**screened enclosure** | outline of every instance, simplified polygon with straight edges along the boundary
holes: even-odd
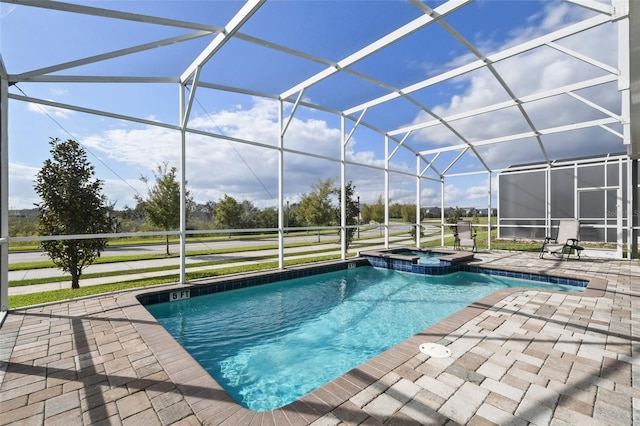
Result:
[[[577,217],[584,223],[583,238],[617,243],[617,251],[637,252],[637,159],[640,152],[640,62],[640,27],[638,2],[626,0],[507,1],[435,0],[357,2],[347,1],[187,1],[109,2],[2,0],[0,8],[0,311],[7,311],[9,242],[96,237],[91,235],[19,237],[8,233],[8,211],[39,202],[32,189],[34,175],[46,157],[49,137],[74,138],[90,150],[110,201],[130,204],[143,189],[137,178],[165,161],[177,166],[182,195],[180,226],[167,232],[146,233],[180,237],[180,282],[185,282],[186,237],[199,234],[186,226],[187,193],[202,203],[231,194],[277,210],[277,226],[263,230],[277,234],[282,269],[289,208],[318,179],[334,178],[342,192],[349,181],[358,189],[358,203],[369,204],[382,197],[386,213],[381,229],[388,245],[390,202],[440,208],[443,242],[445,207],[465,206],[499,212],[500,237],[542,238],[560,217]],[[342,200],[340,223],[332,227],[346,240],[346,204]],[[565,160],[572,158],[605,156],[603,160]],[[127,236],[119,232],[99,235],[106,238]]]
[[[605,243],[604,247],[615,248],[617,257],[621,256],[630,235],[620,230],[629,229],[630,221],[630,200],[638,197],[638,185],[632,186],[628,184],[630,165],[628,157],[621,155],[604,158],[569,160],[555,164],[551,167],[537,165],[516,166],[499,174],[499,215],[498,222],[499,238],[505,238],[542,240],[546,237],[555,235],[555,228],[560,220],[577,218],[580,222],[580,241]],[[631,209],[631,217],[637,213]]]

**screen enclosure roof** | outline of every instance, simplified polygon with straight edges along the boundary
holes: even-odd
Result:
[[[191,114],[197,104],[214,111],[216,100],[246,97],[283,101],[282,126],[302,111],[318,111],[346,118],[342,135],[366,131],[359,139],[361,150],[374,143],[371,133],[389,138],[392,151],[399,146],[424,160],[425,175],[440,179],[450,173],[496,171],[514,164],[537,162],[549,163],[566,158],[628,152],[630,148],[629,115],[629,2],[588,0],[564,1],[372,1],[83,1],[66,3],[54,1],[2,0],[0,73],[8,82],[10,99],[156,125],[218,135],[216,131],[202,129]],[[175,88],[157,94],[159,103],[171,104],[175,110],[167,114],[135,99],[147,84],[185,87],[183,112]],[[95,92],[93,99],[81,104],[67,102],[62,94],[41,87],[82,84]],[[126,86],[130,99],[114,105],[104,102],[111,91],[100,87]]]

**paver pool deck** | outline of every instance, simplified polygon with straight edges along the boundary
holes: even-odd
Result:
[[[592,287],[582,294],[522,289],[496,292],[369,361],[292,404],[271,412],[254,412],[241,407],[195,362],[135,299],[136,290],[10,311],[0,331],[0,424],[128,425],[197,424],[254,425],[381,425],[456,424],[623,425],[640,424],[640,266],[637,261],[584,258],[580,260],[539,259],[536,253],[504,252],[477,252],[474,263],[486,266],[592,279]],[[446,358],[433,358],[421,353],[417,347],[424,342],[436,342],[447,346],[453,354]]]

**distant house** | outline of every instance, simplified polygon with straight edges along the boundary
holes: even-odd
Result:
[[[436,218],[440,217],[441,213],[441,208],[439,207],[427,207],[422,209],[423,211],[423,217],[428,218]]]
[[[488,208],[479,208],[481,209],[476,209],[477,211],[477,216],[482,217],[487,217],[488,215]],[[492,217],[498,216],[497,215],[497,209],[492,207],[491,212]]]

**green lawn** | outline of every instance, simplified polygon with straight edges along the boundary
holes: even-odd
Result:
[[[83,274],[80,281],[81,289],[63,289],[30,294],[9,296],[9,305],[11,309],[30,305],[46,303],[135,288],[144,287],[167,283],[173,283],[179,281],[179,275],[174,273],[146,279],[126,280],[126,275],[139,273],[176,270],[175,266],[170,265],[150,268],[142,268],[91,274]],[[223,275],[233,274],[278,268],[277,256],[255,256],[237,260],[220,260],[199,262],[187,265],[187,269],[225,264],[244,263],[227,267],[187,272],[187,279],[192,280]],[[336,251],[332,249],[312,250],[317,243],[296,243],[286,245],[287,248],[305,246],[310,246],[310,250],[292,254],[296,256],[310,255],[314,256],[297,259],[284,260],[284,265],[289,266],[322,261],[340,259],[340,254],[321,254],[330,251]],[[187,252],[189,256],[219,254],[228,254],[277,248],[277,245],[267,245],[248,249],[230,249]],[[30,280],[10,281],[9,286],[14,287],[54,282],[65,282],[71,279],[67,277],[57,277]],[[82,279],[115,276],[122,275],[124,280],[114,283],[82,287]],[[100,259],[103,263],[141,260],[159,258],[166,258],[166,256],[158,256],[141,255],[137,256],[127,256],[104,258]],[[53,267],[52,261],[27,264],[19,264],[13,270]],[[359,244],[358,249],[364,248],[368,244]],[[243,264],[252,261],[259,261],[254,264]],[[355,251],[348,256],[355,256]],[[177,254],[170,257],[178,257]],[[403,241],[412,241],[408,239]]]
[[[9,296],[9,309],[58,301],[75,299],[88,296],[157,285],[176,282],[180,279],[178,274],[168,274],[163,276],[146,279],[127,280],[114,283],[82,287],[78,289],[62,289],[22,295]],[[252,264],[246,264],[217,269],[193,272],[187,272],[187,280],[193,280],[225,275],[237,274],[278,268],[278,260]],[[309,258],[285,260],[285,266],[339,259],[341,255],[326,255]]]
[[[169,265],[150,268],[142,268],[83,275],[80,282],[81,288],[76,290],[68,289],[49,291],[25,295],[8,296],[10,309],[26,306],[70,299],[111,292],[177,282],[180,276],[174,272],[177,267]],[[229,259],[199,262],[187,265],[187,280],[193,280],[223,275],[236,274],[278,268],[277,256],[255,256],[237,260]],[[285,266],[339,259],[339,254],[322,254],[336,249],[313,250],[313,246],[319,243],[295,243],[286,244],[286,248],[309,246],[310,250],[294,254],[312,256],[304,258],[285,260]],[[497,231],[493,230],[491,234],[492,241],[491,248],[497,250],[522,251],[538,252],[541,246],[541,242],[509,240],[495,240]],[[186,256],[221,255],[260,250],[277,249],[277,245],[270,244],[251,248],[236,248],[189,251]],[[158,259],[167,258],[167,255],[149,255],[119,256],[98,259],[98,263],[127,262],[134,262],[138,260]],[[114,283],[82,287],[82,279],[122,275],[123,280]],[[69,277],[58,277],[33,280],[11,281],[9,287],[32,285],[44,283],[70,281]],[[11,270],[23,270],[54,267],[51,261],[9,265]],[[127,280],[126,275],[167,270],[167,274],[152,278]],[[477,244],[479,251],[487,248],[487,231],[477,227]],[[421,247],[439,247],[441,242],[440,238],[426,242],[427,237],[439,237],[439,233],[429,235],[424,235]],[[449,236],[445,237],[444,246],[452,249],[454,242],[453,237],[447,229]],[[192,270],[197,267],[217,266],[222,264],[229,265],[222,268],[214,268],[197,271]],[[413,237],[406,238],[393,243],[402,242],[409,246],[413,245]],[[367,248],[366,239],[360,239],[356,250]],[[439,225],[439,220],[422,222]],[[486,223],[486,218],[480,218],[479,222]],[[178,257],[177,253],[168,257]],[[348,255],[355,256],[355,251]],[[252,261],[257,263],[245,264]],[[152,243],[158,244],[161,240]]]

